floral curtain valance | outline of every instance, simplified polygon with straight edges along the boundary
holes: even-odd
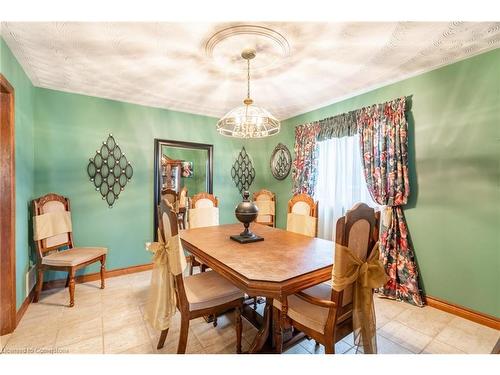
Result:
[[[334,138],[339,138],[347,136],[353,136],[358,133],[357,124],[357,115],[356,111],[350,111],[352,112],[345,113],[318,121],[319,128],[319,132],[317,137],[317,141],[322,141]]]

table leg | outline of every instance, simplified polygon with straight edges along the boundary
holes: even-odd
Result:
[[[272,315],[273,299],[271,298],[266,298],[266,305],[264,309],[264,315],[262,325],[253,342],[249,350],[249,353],[257,353],[261,351],[264,347],[266,343],[270,338],[271,328]]]

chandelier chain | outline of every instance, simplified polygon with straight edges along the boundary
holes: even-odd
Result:
[[[250,59],[247,59],[247,98],[250,98]]]

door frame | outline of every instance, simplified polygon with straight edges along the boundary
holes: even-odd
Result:
[[[0,125],[0,272],[0,335],[11,333],[16,328],[16,281],[15,258],[15,151],[14,88],[0,72],[0,114],[1,118]]]

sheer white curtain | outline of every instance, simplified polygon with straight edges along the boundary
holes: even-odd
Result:
[[[363,202],[374,208],[378,206],[372,199],[366,185],[360,158],[359,134],[354,136],[330,139],[318,143],[319,152],[318,161],[318,174],[315,192],[315,199],[319,201],[318,237],[334,241],[335,231],[335,225],[338,218],[344,215],[346,211],[359,202]]]

